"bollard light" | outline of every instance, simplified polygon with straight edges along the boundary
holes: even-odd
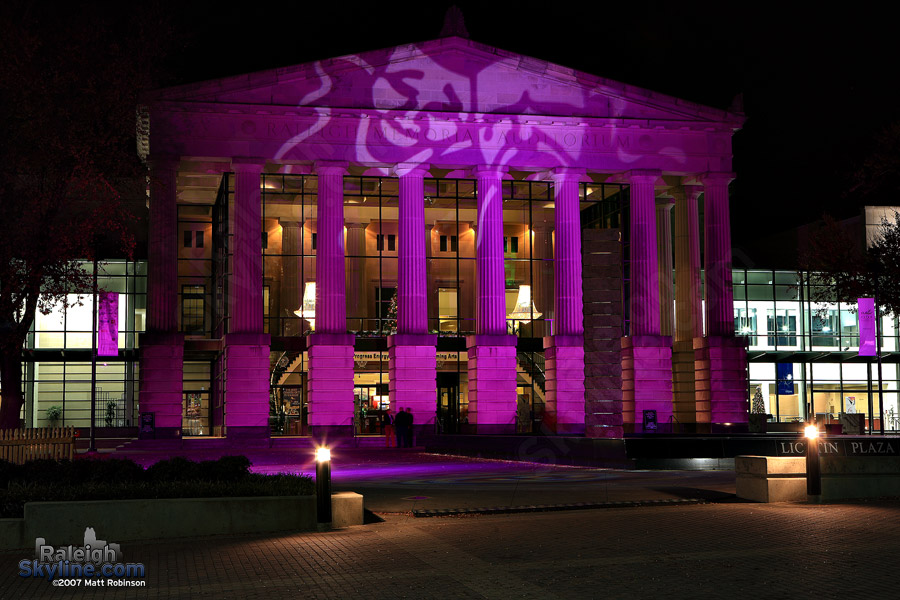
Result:
[[[331,475],[331,462],[330,449],[323,447],[316,448],[316,484],[317,506],[317,521],[320,523],[330,523],[332,520],[332,509],[331,498],[332,494]]]
[[[821,500],[821,480],[818,443],[819,431],[815,425],[809,425],[805,427],[805,435],[807,442],[807,489],[808,501],[813,502],[817,502]]]

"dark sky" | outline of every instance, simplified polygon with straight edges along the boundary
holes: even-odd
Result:
[[[871,147],[873,135],[900,117],[900,82],[895,70],[900,53],[891,15],[842,3],[839,10],[791,8],[789,2],[772,3],[591,1],[587,6],[556,2],[481,2],[455,2],[462,10],[472,40],[719,108],[729,108],[735,95],[742,92],[747,123],[734,139],[736,182],[733,189],[734,242],[738,243],[817,218],[827,211],[844,216],[856,213],[856,200],[845,194],[856,164]],[[225,4],[220,2],[174,3],[172,10],[187,45],[172,66],[172,82],[186,82],[267,69],[439,37],[448,2],[276,2]]]

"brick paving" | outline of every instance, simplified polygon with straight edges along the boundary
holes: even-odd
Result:
[[[900,596],[900,572],[897,567],[900,533],[900,503],[887,501],[830,505],[728,503],[421,519],[399,514],[386,514],[384,522],[332,531],[278,536],[248,536],[121,544],[128,560],[147,564],[146,589],[53,588],[44,580],[25,580],[14,575],[23,552],[0,554],[7,575],[0,586],[0,598],[214,598],[218,599],[287,598],[693,598],[840,598],[895,598]]]

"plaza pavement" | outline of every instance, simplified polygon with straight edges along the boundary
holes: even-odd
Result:
[[[332,531],[122,543],[127,560],[146,564],[146,589],[56,588],[41,579],[23,579],[15,575],[22,552],[0,554],[7,576],[0,584],[0,599],[72,597],[83,598],[208,598],[215,599],[290,598],[788,598],[900,598],[900,501],[875,501],[827,505],[743,503],[733,498],[734,477],[729,472],[662,472],[614,471],[428,455],[415,450],[336,448],[333,455],[336,489],[351,489],[363,493],[378,522]],[[543,498],[548,503],[599,500],[649,500],[668,498],[704,498],[703,504],[424,518],[415,518],[411,511],[419,507],[512,506]],[[257,472],[310,472],[309,449],[247,450]],[[130,457],[147,464],[160,457],[151,452],[133,452]],[[228,452],[188,452],[191,458],[204,459]]]

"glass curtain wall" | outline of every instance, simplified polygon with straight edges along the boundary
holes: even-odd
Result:
[[[23,389],[25,397],[23,416],[27,427],[63,426],[90,427],[91,365],[93,298],[91,293],[69,293],[66,304],[60,303],[48,314],[37,312],[32,329],[27,336],[23,358]],[[97,358],[95,427],[129,427],[136,424],[138,366],[135,355],[139,333],[145,330],[146,308],[146,263],[121,260],[109,260],[98,263],[98,290],[118,293],[118,356]],[[92,272],[92,263],[84,262],[85,271]]]
[[[838,424],[841,413],[864,414],[867,429],[873,431],[900,431],[898,412],[898,332],[896,318],[891,314],[881,318],[881,340],[882,365],[880,377],[876,358],[858,357],[859,345],[858,320],[854,305],[836,301],[812,302],[813,295],[820,299],[824,296],[812,289],[806,277],[795,272],[752,270],[734,270],[733,274],[735,334],[748,337],[750,362],[748,398],[762,398],[766,413],[776,422],[804,421],[813,417],[819,423]]]

